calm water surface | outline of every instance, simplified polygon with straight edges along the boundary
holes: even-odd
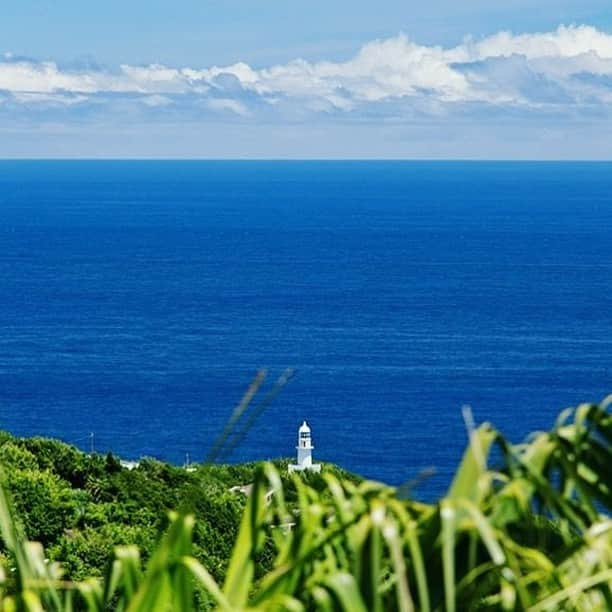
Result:
[[[469,402],[478,421],[489,420],[516,441],[535,428],[549,427],[560,408],[580,401],[601,399],[612,387],[612,164],[257,162],[0,162],[0,427],[20,435],[52,435],[88,448],[87,433],[95,432],[96,447],[130,457],[149,455],[181,463],[188,451],[193,459],[203,458],[257,368],[268,366],[271,381],[290,365],[298,375],[267,410],[232,457],[234,461],[293,455],[297,427],[304,418],[312,424],[317,456],[368,476],[398,484],[432,465],[439,471],[420,488],[426,498],[443,491],[467,441],[460,406]]]

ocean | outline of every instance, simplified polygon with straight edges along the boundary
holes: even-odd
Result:
[[[335,462],[346,469],[396,485],[435,467],[414,494],[428,500],[444,492],[467,443],[461,407],[470,404],[476,422],[490,421],[512,441],[520,441],[532,430],[551,427],[560,409],[584,401],[598,401],[612,390],[612,163],[103,161],[1,161],[0,170],[0,427],[20,436],[53,436],[89,449],[93,431],[96,450],[132,458],[151,456],[181,464],[187,453],[194,462],[203,460],[258,368],[268,368],[263,394],[288,366],[297,371],[228,459],[235,462],[294,455],[298,427],[304,419],[312,425],[316,459]]]

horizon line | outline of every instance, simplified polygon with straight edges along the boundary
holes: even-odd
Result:
[[[57,162],[115,162],[119,161],[158,162],[364,162],[457,163],[599,163],[603,164],[612,163],[612,158],[486,158],[476,157],[454,158],[400,157],[264,157],[110,157],[79,157],[75,156],[57,157],[46,156],[36,157],[0,157],[0,162],[52,161]]]

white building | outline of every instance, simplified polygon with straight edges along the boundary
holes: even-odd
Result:
[[[305,420],[298,430],[298,443],[296,447],[297,451],[297,464],[289,464],[289,472],[309,470],[316,472],[321,472],[321,464],[314,464],[312,461],[312,452],[315,448],[312,444],[311,430]]]

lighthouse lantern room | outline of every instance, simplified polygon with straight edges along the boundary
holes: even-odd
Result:
[[[312,443],[311,430],[305,420],[298,430],[298,442],[296,447],[297,451],[297,464],[289,464],[289,472],[309,470],[311,471],[320,472],[321,468],[321,464],[314,464],[312,461],[312,451],[315,449]]]

